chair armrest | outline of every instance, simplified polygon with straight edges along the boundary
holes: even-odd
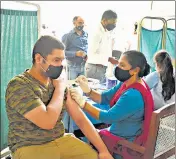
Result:
[[[134,151],[136,151],[142,154],[144,154],[145,150],[146,149],[142,146],[140,146],[132,142],[130,142],[126,140],[121,140],[117,143],[120,145],[124,146],[133,150]]]
[[[8,147],[4,149],[1,151],[1,158],[7,157],[6,156],[11,154],[11,152]]]

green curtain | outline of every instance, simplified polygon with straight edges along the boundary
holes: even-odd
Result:
[[[140,51],[145,55],[148,62],[151,67],[151,71],[154,71],[155,69],[155,67],[153,61],[153,55],[158,51],[162,49],[162,35],[163,29],[159,30],[149,30],[143,27],[141,27],[140,34]]]
[[[166,37],[166,49],[172,58],[175,59],[175,29],[167,28]]]
[[[32,63],[32,50],[33,46],[38,38],[38,28],[37,15],[37,11],[23,11],[15,10],[1,9],[1,150],[7,147],[8,125],[8,120],[5,107],[5,93],[7,85],[10,79],[19,74],[23,72],[26,68],[30,68]]]

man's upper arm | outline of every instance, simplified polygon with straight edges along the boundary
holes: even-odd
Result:
[[[62,37],[62,41],[65,45],[66,49],[68,46],[68,42],[69,44],[68,38],[68,34],[64,34]]]
[[[17,111],[18,113],[22,115],[29,120],[35,124],[40,127],[43,127],[42,122],[44,121],[41,121],[44,116],[43,116],[46,111],[46,107],[42,101],[40,99],[28,85],[21,80],[15,80],[10,83],[9,84],[6,91],[6,104],[10,107]]]
[[[88,39],[88,52],[95,54],[99,54],[99,50],[100,44],[102,40],[102,37],[100,33],[96,33],[91,35],[90,35]]]
[[[65,47],[65,53],[66,57],[71,57],[69,58],[74,57],[76,56],[76,51],[73,51],[69,49],[70,45],[71,45],[70,42],[70,37],[71,37],[69,33],[64,35],[63,34],[62,41],[64,43]]]
[[[30,87],[25,83],[21,81],[15,80],[10,83],[9,84],[6,91],[6,104],[17,111],[19,113],[22,115],[25,115],[26,113],[39,106],[42,105],[43,102],[41,101],[39,97],[38,98]]]
[[[70,104],[68,105],[67,103],[66,107],[67,111],[72,118],[79,127],[79,123],[83,121],[83,117],[85,119],[87,119],[86,115],[84,113],[75,101],[74,100],[70,106]]]

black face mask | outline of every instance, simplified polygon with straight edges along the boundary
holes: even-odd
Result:
[[[113,30],[116,26],[115,24],[108,24],[106,27],[107,30],[109,31]]]
[[[62,64],[61,66],[57,66],[49,65],[48,69],[46,71],[42,68],[44,67],[41,68],[46,72],[44,73],[45,75],[46,76],[52,79],[56,79],[61,75],[63,68]],[[45,58],[44,60],[46,61]]]
[[[61,66],[57,66],[49,65],[49,66],[45,73],[46,76],[51,78],[52,79],[57,79],[60,75],[63,69],[63,68],[62,64]]]
[[[131,70],[124,70],[120,68],[117,66],[114,71],[114,74],[117,79],[118,80],[122,82],[123,82],[129,79],[131,76],[129,72]]]
[[[84,27],[85,26],[77,26],[76,29],[80,31],[82,31]]]

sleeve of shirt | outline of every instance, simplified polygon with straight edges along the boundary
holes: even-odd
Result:
[[[111,124],[115,122],[117,122],[123,120],[136,113],[140,110],[143,109],[144,111],[144,102],[142,96],[140,92],[132,88],[127,91],[120,97],[118,101],[112,108],[107,111],[103,110],[100,111],[100,115],[99,118],[102,122]]]
[[[28,112],[37,107],[42,105],[43,103],[37,95],[36,96],[34,92],[25,82],[18,79],[14,79],[16,80],[11,81],[8,85],[6,92],[6,104],[17,111],[19,113],[22,115],[24,115]]]
[[[102,36],[98,33],[94,33],[96,34],[92,34],[89,36],[88,47],[88,53],[95,54],[99,54],[100,53],[99,50],[100,45],[102,38]]]
[[[109,104],[110,102],[110,101],[114,95],[118,90],[122,84],[122,82],[118,82],[120,83],[118,84],[112,88],[108,90],[102,92],[101,97],[101,103],[99,104]]]
[[[154,88],[157,84],[159,80],[159,77],[157,72],[155,72],[157,71],[153,72],[148,75],[144,78],[145,81],[148,85],[150,89]]]
[[[87,53],[88,51],[88,41],[89,37],[88,34],[89,35],[86,31],[86,36],[87,36],[86,40],[87,42],[85,43],[87,43],[85,51],[86,50],[85,52]]]
[[[65,49],[65,53],[66,57],[75,57],[76,55],[76,51],[72,51],[68,50],[69,46],[69,34],[65,34],[64,36],[63,34],[62,41],[64,44],[66,48]]]
[[[117,32],[113,31],[112,36],[112,50],[114,50],[114,46],[116,42],[116,33]]]

